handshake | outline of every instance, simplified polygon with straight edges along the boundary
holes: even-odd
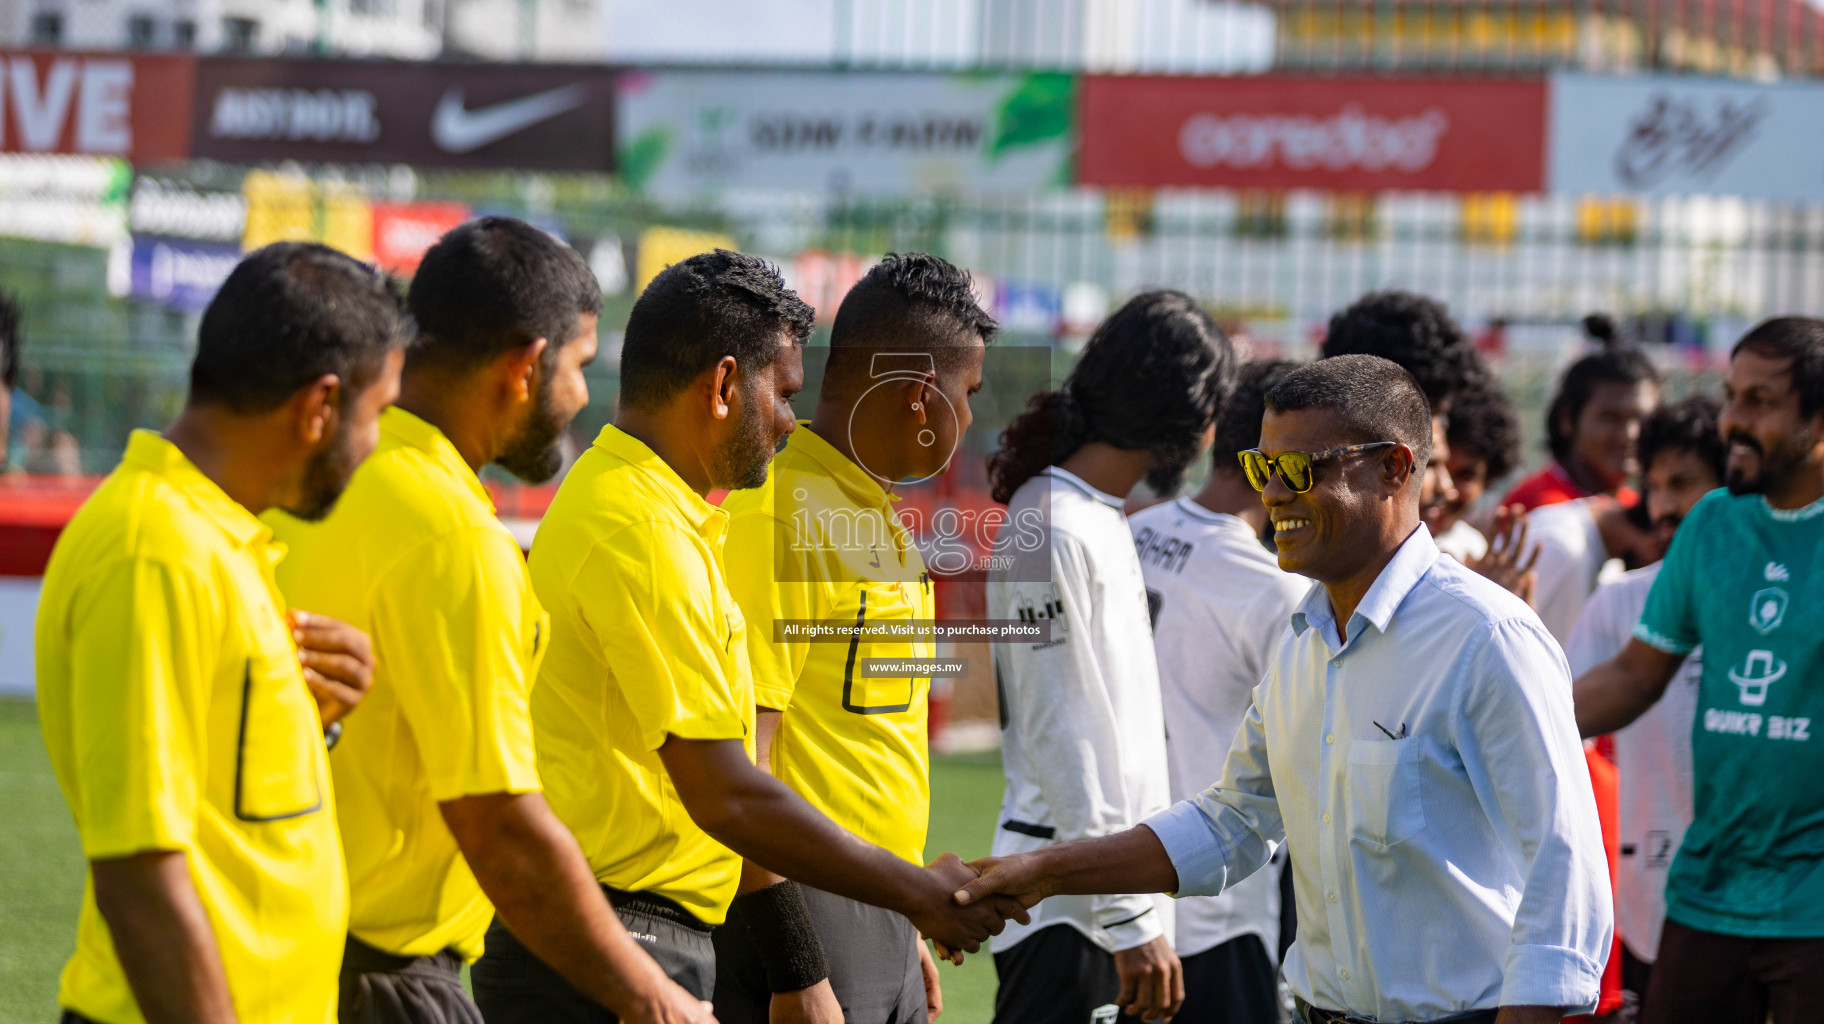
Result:
[[[987,858],[966,864],[955,853],[946,853],[925,868],[929,885],[918,896],[914,911],[906,915],[920,932],[935,943],[939,957],[960,965],[964,952],[976,952],[989,937],[1001,933],[1007,920],[1030,924],[1027,910],[1048,895],[1037,886],[1029,857]]]
[[[932,884],[928,905],[908,916],[921,933],[933,940],[939,957],[960,965],[964,953],[977,951],[988,936],[1001,933],[1007,920],[1031,923],[1027,910],[1049,896],[1065,893],[1124,892],[1165,892],[1177,889],[1176,874],[1153,833],[1141,827],[1106,838],[1062,844],[1023,854],[964,863],[951,853],[931,863],[925,872]],[[1113,1000],[1127,1015],[1147,1021],[1169,1020],[1181,1009],[1185,996],[1183,969],[1167,935],[1113,954],[1120,987]]]

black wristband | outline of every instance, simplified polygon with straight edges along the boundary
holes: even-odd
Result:
[[[769,991],[775,993],[798,991],[824,980],[830,975],[823,947],[811,921],[807,905],[798,883],[788,880],[736,897],[733,908],[744,921],[764,970]]]

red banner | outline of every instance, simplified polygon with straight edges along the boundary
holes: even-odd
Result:
[[[79,154],[123,157],[139,163],[186,159],[190,153],[192,95],[195,81],[195,58],[184,56],[142,57],[61,51],[0,53],[0,152]]]
[[[1545,80],[1330,78],[1283,77],[1211,78],[1147,76],[1087,76],[1082,86],[1082,138],[1079,172],[1083,184],[1122,187],[1201,187],[1347,190],[1539,191],[1543,186],[1547,95]]]
[[[451,202],[377,203],[372,205],[373,251],[376,263],[389,272],[409,275],[417,269],[425,251],[449,230],[467,220],[471,213],[466,205]]]

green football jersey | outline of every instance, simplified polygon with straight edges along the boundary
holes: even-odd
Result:
[[[1639,639],[1668,653],[1683,654],[1703,645],[1703,671],[1693,732],[1694,820],[1668,874],[1667,918],[1694,929],[1746,937],[1824,937],[1824,500],[1797,510],[1774,510],[1758,495],[1735,496],[1719,489],[1701,500],[1678,530],[1635,632]]]

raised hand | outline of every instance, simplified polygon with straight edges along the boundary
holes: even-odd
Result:
[[[1527,550],[1527,520],[1523,506],[1517,504],[1498,508],[1495,517],[1495,530],[1490,539],[1487,552],[1482,558],[1469,560],[1468,567],[1508,590],[1532,606],[1537,579],[1534,567],[1539,555],[1538,547]]]
[[[921,934],[933,940],[952,962],[961,963],[961,952],[977,952],[988,937],[1002,932],[1006,919],[1014,919],[1025,925],[1031,922],[1025,906],[1011,899],[991,898],[963,904],[954,897],[961,886],[975,878],[975,871],[951,852],[930,863],[925,871],[931,885],[919,895],[917,911],[907,916]]]
[[[287,612],[287,619],[297,648],[304,679],[319,707],[322,723],[326,728],[343,717],[363,699],[372,684],[374,657],[369,635],[352,625],[324,615],[293,610]]]

